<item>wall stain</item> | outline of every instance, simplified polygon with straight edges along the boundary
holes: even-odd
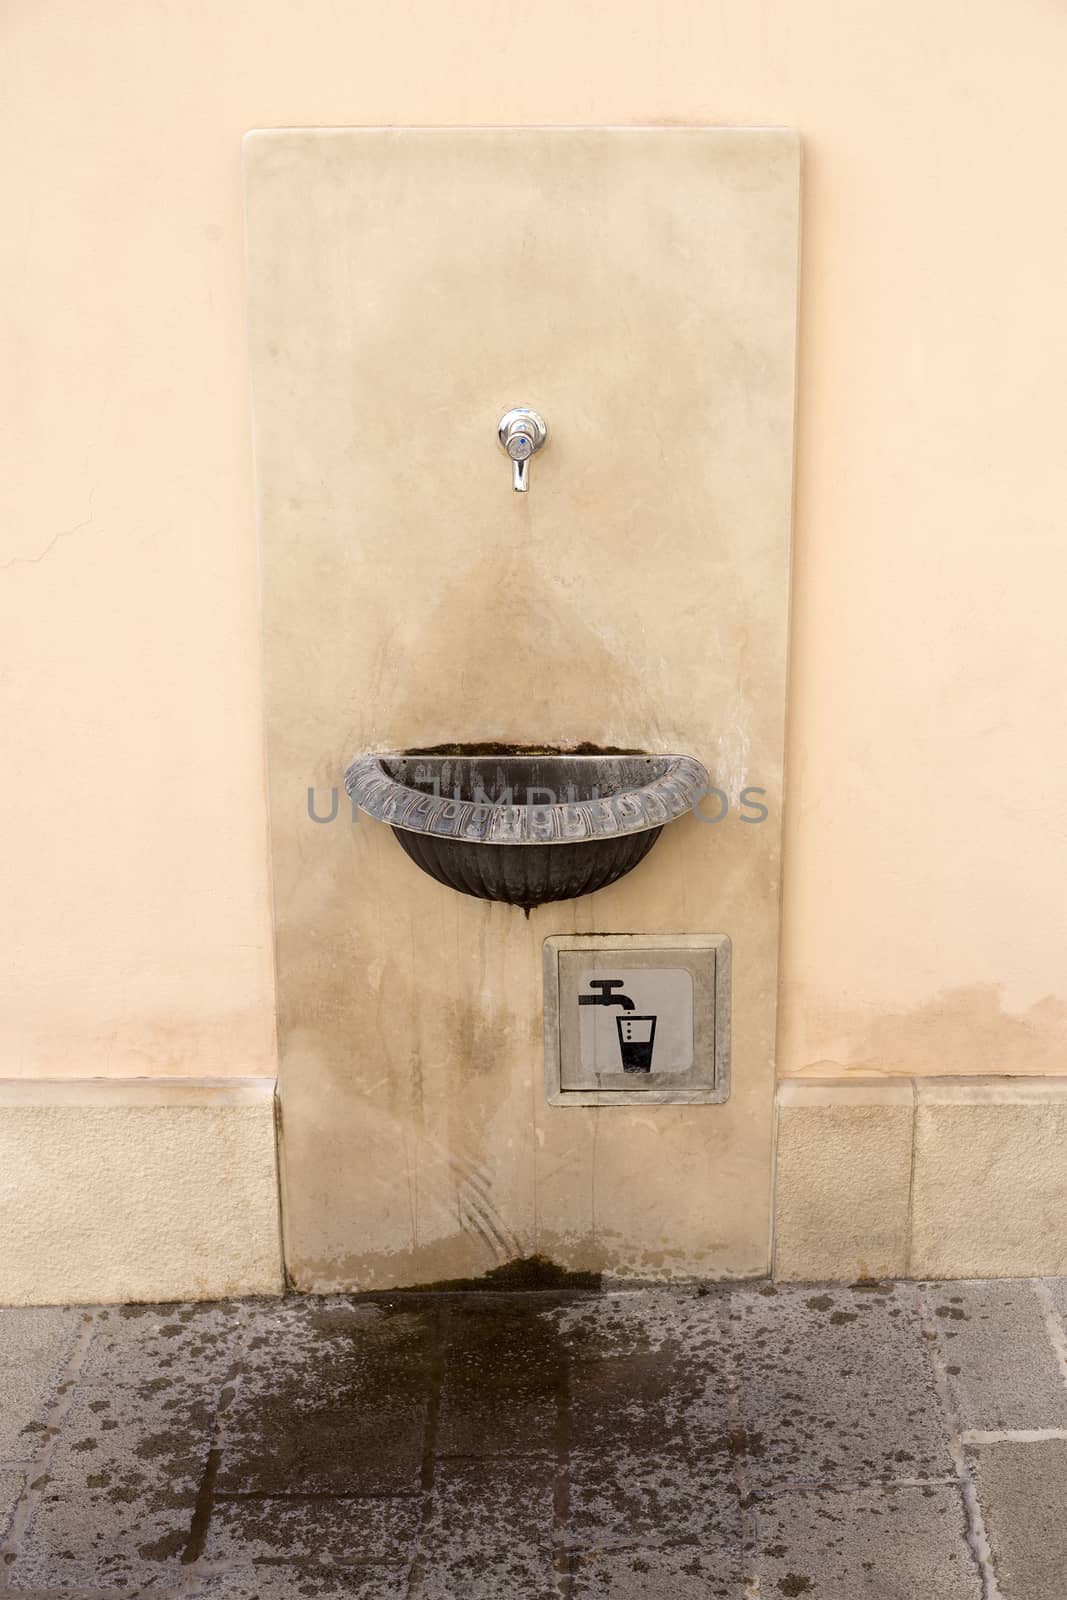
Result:
[[[536,1254],[509,1260],[479,1276],[402,1286],[392,1292],[406,1293],[451,1292],[481,1292],[512,1293],[518,1291],[572,1290],[599,1291],[603,1275],[598,1272],[568,1269],[544,1256]]]
[[[869,1011],[812,1011],[805,1030],[809,1033],[842,1041],[832,1053],[783,1065],[783,1078],[846,1076],[1008,1075],[1061,1076],[1067,1073],[1067,1002],[1049,995],[1022,1012],[1012,1013],[1004,1008],[1002,986],[990,982],[943,991],[920,1006],[872,1015]],[[783,1000],[783,1013],[803,1014],[803,1003],[797,995]],[[783,1037],[804,1025],[789,1018],[783,1026]]]

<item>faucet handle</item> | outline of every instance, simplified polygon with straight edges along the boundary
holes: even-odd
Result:
[[[498,437],[501,447],[513,462],[513,487],[516,492],[527,492],[529,487],[528,463],[533,454],[542,448],[547,438],[547,426],[540,414],[528,407],[517,407],[509,410],[501,418],[498,427]]]

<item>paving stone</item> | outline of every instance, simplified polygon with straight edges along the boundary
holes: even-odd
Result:
[[[747,1568],[738,1464],[755,1494],[761,1593],[827,1600],[977,1600],[980,1592],[912,1286],[763,1287],[621,1292],[574,1302],[518,1297],[358,1302],[342,1296],[211,1306],[141,1307],[92,1313],[98,1323],[16,1560],[0,1580],[10,1594],[187,1595],[189,1600],[402,1600],[413,1567],[424,1600],[550,1600],[568,1582],[574,1600],[609,1594],[623,1600],[740,1600]],[[1064,1426],[1060,1380],[1037,1298],[1021,1283],[932,1285],[933,1320],[966,1428]],[[1067,1540],[1057,1533],[1067,1499],[1067,1441],[982,1446],[972,1454],[1004,1600],[1064,1600]],[[53,1360],[57,1330],[75,1338],[80,1312],[48,1313],[37,1321],[40,1383],[30,1428],[40,1428],[60,1370]],[[197,1567],[183,1566],[212,1445],[222,1396],[213,1510]],[[431,1399],[439,1393],[436,1464],[428,1501],[421,1485]],[[0,1470],[0,1530],[4,1527],[28,1469]],[[31,1321],[12,1333],[0,1312],[0,1350],[24,1350]],[[1049,1287],[1067,1313],[1067,1281]]]
[[[642,1354],[573,1363],[570,1374],[570,1435],[572,1448],[592,1452],[664,1452],[684,1450],[687,1443],[683,1420],[686,1399],[694,1396],[695,1385],[687,1368],[680,1376],[673,1354],[662,1352],[656,1355]]]
[[[419,1595],[427,1600],[501,1600],[502,1596],[519,1596],[526,1600],[557,1600],[553,1561],[555,1469],[541,1457],[526,1460],[446,1461],[438,1465],[431,1512],[422,1547]]]
[[[576,1360],[643,1354],[658,1351],[678,1338],[684,1328],[697,1342],[721,1337],[718,1327],[719,1294],[666,1288],[651,1290],[617,1290],[562,1306],[551,1313],[569,1356]]]
[[[845,1287],[781,1286],[771,1291],[737,1290],[731,1295],[729,1315],[742,1369],[743,1446],[747,1476],[755,1488],[788,1482],[862,1484],[872,1479],[945,1479],[953,1473],[946,1428],[910,1285]]]
[[[939,1345],[963,1429],[982,1430],[1025,1429],[1067,1427],[1067,1393],[1044,1318],[1044,1310],[1028,1280],[974,1281],[927,1285],[923,1291],[937,1327]]]
[[[214,1417],[213,1395],[190,1386],[152,1391],[116,1386],[78,1390],[67,1415],[40,1495],[9,1576],[14,1585],[47,1589],[97,1585],[126,1591],[180,1575],[180,1558],[187,1544],[196,1500],[207,1462]]]
[[[735,1548],[711,1552],[694,1544],[677,1548],[634,1548],[586,1553],[574,1558],[570,1592],[574,1600],[605,1600],[703,1600],[740,1600],[742,1574],[741,1549]]]
[[[222,1422],[222,1457],[216,1485],[218,1493],[381,1494],[412,1492],[418,1485],[424,1442],[427,1404],[435,1376],[434,1313],[377,1305],[307,1299],[262,1309],[252,1317],[244,1374]]]
[[[966,1526],[960,1490],[955,1485],[849,1491],[824,1489],[786,1492],[758,1502],[759,1541],[756,1566],[760,1594],[767,1596],[811,1596],[811,1600],[967,1600],[981,1600],[983,1591],[978,1567],[966,1537]]]
[[[55,1392],[65,1362],[71,1350],[77,1330],[88,1314],[76,1308],[60,1307],[5,1308],[0,1316],[0,1461],[20,1461],[33,1459],[39,1447],[45,1426],[43,1412]]]
[[[185,1592],[190,1600],[406,1600],[409,1584],[408,1568],[332,1569],[324,1566],[277,1564],[272,1566],[238,1569],[198,1579],[196,1587]]]
[[[658,1455],[629,1452],[572,1452],[569,1465],[569,1512],[567,1522],[567,1544],[574,1547],[637,1544],[659,1545],[684,1539],[709,1541],[716,1547],[741,1540],[741,1513],[737,1489],[695,1464],[681,1451]]]
[[[219,1397],[238,1348],[241,1325],[239,1304],[112,1308],[100,1313],[72,1404],[61,1429],[47,1476],[9,1576],[15,1584],[47,1589],[96,1584],[126,1592],[181,1576],[180,1558],[187,1545],[197,1497],[207,1466]]]
[[[975,1463],[978,1493],[1002,1600],[1063,1600],[1067,1567],[1067,1523],[1063,1514],[1067,1501],[1067,1441],[1055,1440],[1029,1443],[1010,1443],[982,1446],[969,1454]]]
[[[743,1364],[726,1323],[730,1297],[719,1292],[680,1298],[674,1304],[674,1344],[675,1394],[688,1445],[703,1475],[733,1480],[734,1462],[741,1446],[740,1373]]]
[[[571,1353],[569,1434],[570,1438],[568,1545],[648,1543],[651,1547],[685,1537],[739,1548],[740,1516],[734,1473],[737,1421],[730,1375],[730,1342],[722,1330],[722,1297],[672,1291],[647,1291],[587,1305],[563,1324]]]
[[[152,1392],[167,1385],[176,1392],[191,1385],[201,1390],[221,1383],[237,1359],[246,1325],[242,1301],[208,1303],[122,1306],[101,1310],[80,1379],[80,1385]]]
[[[322,1561],[335,1565],[354,1562],[411,1563],[420,1526],[421,1498],[413,1496],[405,1498],[324,1498],[302,1499],[270,1497],[215,1501],[203,1551],[205,1561],[224,1560],[242,1566],[261,1560],[284,1558],[291,1562]]]
[[[707,1474],[732,1477],[729,1442],[736,1432],[737,1420],[729,1367],[729,1347],[720,1323],[716,1299],[670,1294],[634,1297],[621,1315],[616,1307],[604,1341],[588,1338],[572,1342],[569,1420],[570,1447],[578,1452],[668,1457],[693,1450],[702,1457]]]
[[[555,1451],[561,1398],[565,1391],[566,1356],[555,1320],[541,1311],[537,1297],[524,1302],[511,1297],[484,1297],[451,1303],[444,1319],[444,1375],[436,1442],[437,1455],[505,1455]]]
[[[24,1487],[25,1479],[21,1472],[13,1470],[0,1470],[0,1543],[5,1536],[10,1525],[11,1519]]]
[[[1044,1284],[1062,1321],[1067,1327],[1067,1278],[1057,1277],[1041,1280]]]

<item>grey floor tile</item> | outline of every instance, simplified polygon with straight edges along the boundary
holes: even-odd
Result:
[[[431,1515],[422,1543],[420,1595],[429,1600],[500,1600],[504,1596],[522,1596],[522,1600],[554,1600],[556,1592],[553,1562],[555,1469],[540,1457],[529,1460],[449,1461],[438,1464]]]
[[[946,1428],[912,1290],[908,1285],[871,1288],[780,1286],[771,1294],[745,1289],[731,1295],[729,1314],[742,1374],[745,1468],[754,1487],[788,1482],[862,1484],[872,1479],[944,1479],[953,1472]]]
[[[554,1314],[567,1354],[576,1360],[657,1353],[684,1337],[698,1354],[721,1342],[719,1311],[723,1302],[720,1293],[665,1288],[650,1290],[618,1290],[560,1307]]]
[[[1067,1322],[1067,1278],[1042,1278],[1042,1282],[1052,1298],[1052,1302],[1061,1316]]]
[[[575,1600],[721,1600],[740,1600],[742,1592],[742,1563],[739,1549],[710,1551],[700,1545],[675,1548],[631,1548],[624,1550],[590,1552],[574,1559],[570,1591]]]
[[[80,1385],[155,1393],[169,1388],[178,1393],[193,1387],[200,1389],[220,1384],[238,1356],[244,1325],[241,1302],[124,1306],[101,1310],[80,1378]]]
[[[40,1495],[9,1576],[16,1586],[36,1586],[47,1589],[96,1584],[128,1591],[178,1575],[207,1461],[214,1418],[213,1398],[192,1388],[146,1392],[112,1386],[77,1391],[61,1432]]]
[[[625,1455],[638,1450],[648,1453],[682,1452],[687,1446],[684,1419],[687,1403],[698,1398],[692,1370],[687,1367],[680,1376],[672,1353],[664,1352],[574,1362],[569,1373],[571,1447],[581,1451]]]
[[[413,1492],[418,1484],[424,1441],[427,1404],[436,1376],[432,1313],[308,1299],[262,1310],[253,1320],[244,1374],[223,1419],[221,1464],[216,1485],[218,1493],[383,1494]]]
[[[30,1460],[36,1454],[44,1427],[42,1412],[53,1395],[79,1327],[88,1314],[77,1308],[42,1307],[4,1309],[0,1315],[0,1461]]]
[[[730,1442],[736,1435],[738,1420],[731,1384],[729,1342],[723,1335],[717,1298],[669,1293],[632,1296],[627,1306],[613,1308],[603,1340],[586,1337],[572,1343],[569,1386],[569,1431],[572,1450],[605,1455],[679,1456],[694,1452],[702,1458],[706,1474],[732,1476]]]
[[[761,1594],[769,1596],[810,1596],[812,1600],[982,1600],[982,1583],[967,1537],[961,1494],[955,1485],[845,1492],[825,1489],[787,1492],[760,1500],[757,1511],[759,1530],[757,1573]]]
[[[734,1468],[737,1428],[736,1402],[731,1390],[729,1344],[721,1321],[722,1297],[650,1291],[609,1300],[601,1315],[590,1305],[567,1332],[571,1350],[568,1547],[643,1544],[655,1549],[676,1540],[700,1540],[704,1552],[740,1551],[741,1519]],[[607,1582],[607,1566],[595,1572],[587,1565],[584,1583]],[[620,1575],[628,1570],[616,1549]]]
[[[977,1577],[912,1286],[761,1287],[609,1293],[594,1300],[353,1301],[345,1296],[211,1306],[136,1307],[91,1313],[96,1327],[68,1407],[15,1562],[2,1574],[9,1593],[171,1594],[211,1600],[402,1600],[414,1566],[423,1600],[551,1600],[564,1573],[574,1599],[739,1600],[746,1575],[738,1463],[754,1491],[762,1593],[827,1600],[978,1600]],[[930,1285],[929,1305],[965,1429],[1067,1427],[1067,1400],[1038,1300],[1023,1283]],[[979,1447],[971,1452],[1004,1600],[1066,1600],[1067,1440]],[[10,1375],[25,1360],[31,1387],[7,1392],[16,1448],[47,1442],[46,1419],[83,1312],[0,1313],[0,1350]],[[215,1500],[201,1559],[192,1572],[181,1556],[200,1547],[205,1471],[214,1446]],[[4,1528],[29,1467],[0,1468],[0,1531]],[[434,1490],[423,1495],[424,1458],[434,1400],[438,1398]],[[1067,1280],[1048,1287],[1067,1318]]]
[[[94,1584],[132,1593],[144,1586],[176,1581],[208,1460],[220,1392],[236,1354],[240,1313],[239,1305],[114,1308],[101,1312],[36,1505],[8,1578],[17,1585],[51,1589]]]
[[[322,1561],[335,1565],[357,1562],[373,1562],[394,1565],[413,1561],[420,1522],[420,1498],[324,1498],[301,1499],[268,1497],[215,1501],[202,1554],[206,1561],[227,1561],[241,1566],[265,1560]]]
[[[573,1452],[569,1466],[569,1506],[566,1543],[578,1547],[636,1544],[659,1545],[685,1539],[712,1542],[716,1548],[740,1543],[741,1515],[737,1490],[695,1464],[683,1451],[654,1455],[649,1452]]]
[[[626,1356],[645,1352],[661,1342],[650,1323],[656,1313],[647,1293],[640,1291],[611,1291],[598,1296],[559,1306],[547,1314],[555,1326],[566,1354],[573,1359],[599,1359],[613,1355]]]
[[[0,1543],[8,1531],[13,1513],[25,1486],[25,1478],[22,1472],[12,1469],[1,1469],[0,1474]]]
[[[997,1280],[927,1285],[924,1291],[938,1334],[938,1341],[963,1429],[985,1430],[1067,1427],[1067,1392],[1045,1322],[1044,1311],[1029,1280]]]
[[[743,1418],[740,1406],[742,1359],[725,1322],[731,1298],[718,1293],[682,1301],[677,1311],[678,1327],[675,1366],[681,1377],[677,1389],[682,1398],[681,1416],[691,1452],[705,1474],[732,1479],[735,1458],[743,1449]]]
[[[983,1446],[970,1454],[975,1464],[979,1496],[1002,1600],[1062,1600],[1067,1590],[1067,1441],[1056,1440],[1022,1444],[1011,1443]]]
[[[565,1355],[554,1319],[541,1311],[537,1297],[523,1303],[511,1297],[473,1296],[468,1302],[453,1300],[444,1314],[443,1386],[437,1430],[437,1455],[494,1455],[554,1453],[561,1400],[565,1392]]]
[[[196,1587],[188,1592],[188,1600],[406,1600],[409,1584],[408,1568],[332,1569],[324,1566],[280,1564],[268,1567],[240,1568],[199,1579]]]

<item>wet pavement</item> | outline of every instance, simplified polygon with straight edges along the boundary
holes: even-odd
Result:
[[[0,1310],[0,1595],[288,1600],[292,1597],[452,1600],[756,1600],[1066,1600],[1067,1586],[1067,1280],[984,1283],[748,1286],[591,1292],[468,1293],[312,1298],[177,1306]]]

